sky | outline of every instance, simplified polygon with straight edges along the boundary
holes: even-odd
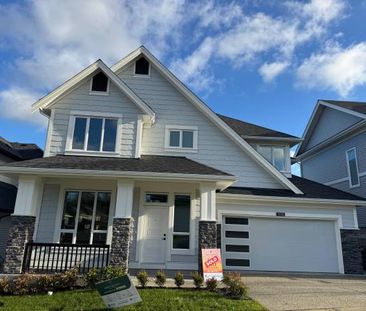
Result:
[[[188,1],[152,0],[148,1],[88,0],[0,1],[0,136],[12,141],[37,143],[43,149],[46,137],[47,119],[38,112],[31,114],[31,104],[99,58],[110,66],[143,44],[216,112],[291,134],[301,136],[317,100],[322,99],[366,101],[366,0],[325,0],[291,1],[253,0],[231,1]]]

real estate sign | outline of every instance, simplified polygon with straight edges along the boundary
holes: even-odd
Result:
[[[222,265],[221,254],[220,249],[202,249],[202,263],[204,280],[210,279],[213,278],[219,281],[223,280],[223,270]]]
[[[115,308],[132,304],[142,301],[135,287],[130,280],[128,275],[120,277],[114,278],[110,280],[100,282],[96,284],[96,288],[99,293],[102,297],[105,304],[108,308]]]

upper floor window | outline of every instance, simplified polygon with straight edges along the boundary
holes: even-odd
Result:
[[[91,81],[91,86],[90,91],[93,93],[98,93],[107,94],[109,90],[109,80],[107,76],[102,72],[100,72],[94,76],[93,77]]]
[[[197,150],[197,140],[198,132],[197,127],[173,126],[166,126],[166,130],[165,147],[168,148],[186,150]]]
[[[121,115],[113,114],[109,117],[110,114],[103,114],[100,116],[89,115],[85,112],[86,115],[72,115],[70,118],[69,130],[66,151],[71,152],[82,152],[91,153],[95,152],[116,153],[118,148],[118,142],[120,138],[120,132],[119,127],[121,124]]]
[[[135,63],[135,75],[142,75],[149,76],[150,72],[150,65],[148,61],[143,57],[140,57]]]
[[[269,162],[276,168],[280,171],[287,171],[287,156],[286,147],[278,146],[259,145],[256,150]]]
[[[359,175],[358,168],[357,156],[356,152],[356,148],[349,149],[346,153],[348,167],[349,181],[350,187],[356,187],[360,185]]]

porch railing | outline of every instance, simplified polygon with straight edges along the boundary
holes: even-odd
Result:
[[[86,273],[92,268],[101,268],[107,266],[109,261],[109,253],[110,249],[109,245],[70,244],[46,243],[40,243],[30,242],[26,244],[22,270],[24,272],[50,273],[55,272],[63,272],[75,267],[79,268],[79,273]]]

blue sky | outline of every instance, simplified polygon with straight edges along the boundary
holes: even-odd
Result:
[[[211,1],[189,2],[185,1],[92,1],[71,0],[51,1],[0,1],[0,131],[0,135],[12,141],[34,142],[43,148],[46,130],[46,119],[38,114],[30,114],[30,107],[33,102],[98,58],[111,65],[142,44],[149,49],[211,107],[217,112],[295,135],[301,136],[317,99],[343,99],[366,101],[366,35],[365,31],[366,1],[324,0],[294,1],[249,0],[237,1]]]

